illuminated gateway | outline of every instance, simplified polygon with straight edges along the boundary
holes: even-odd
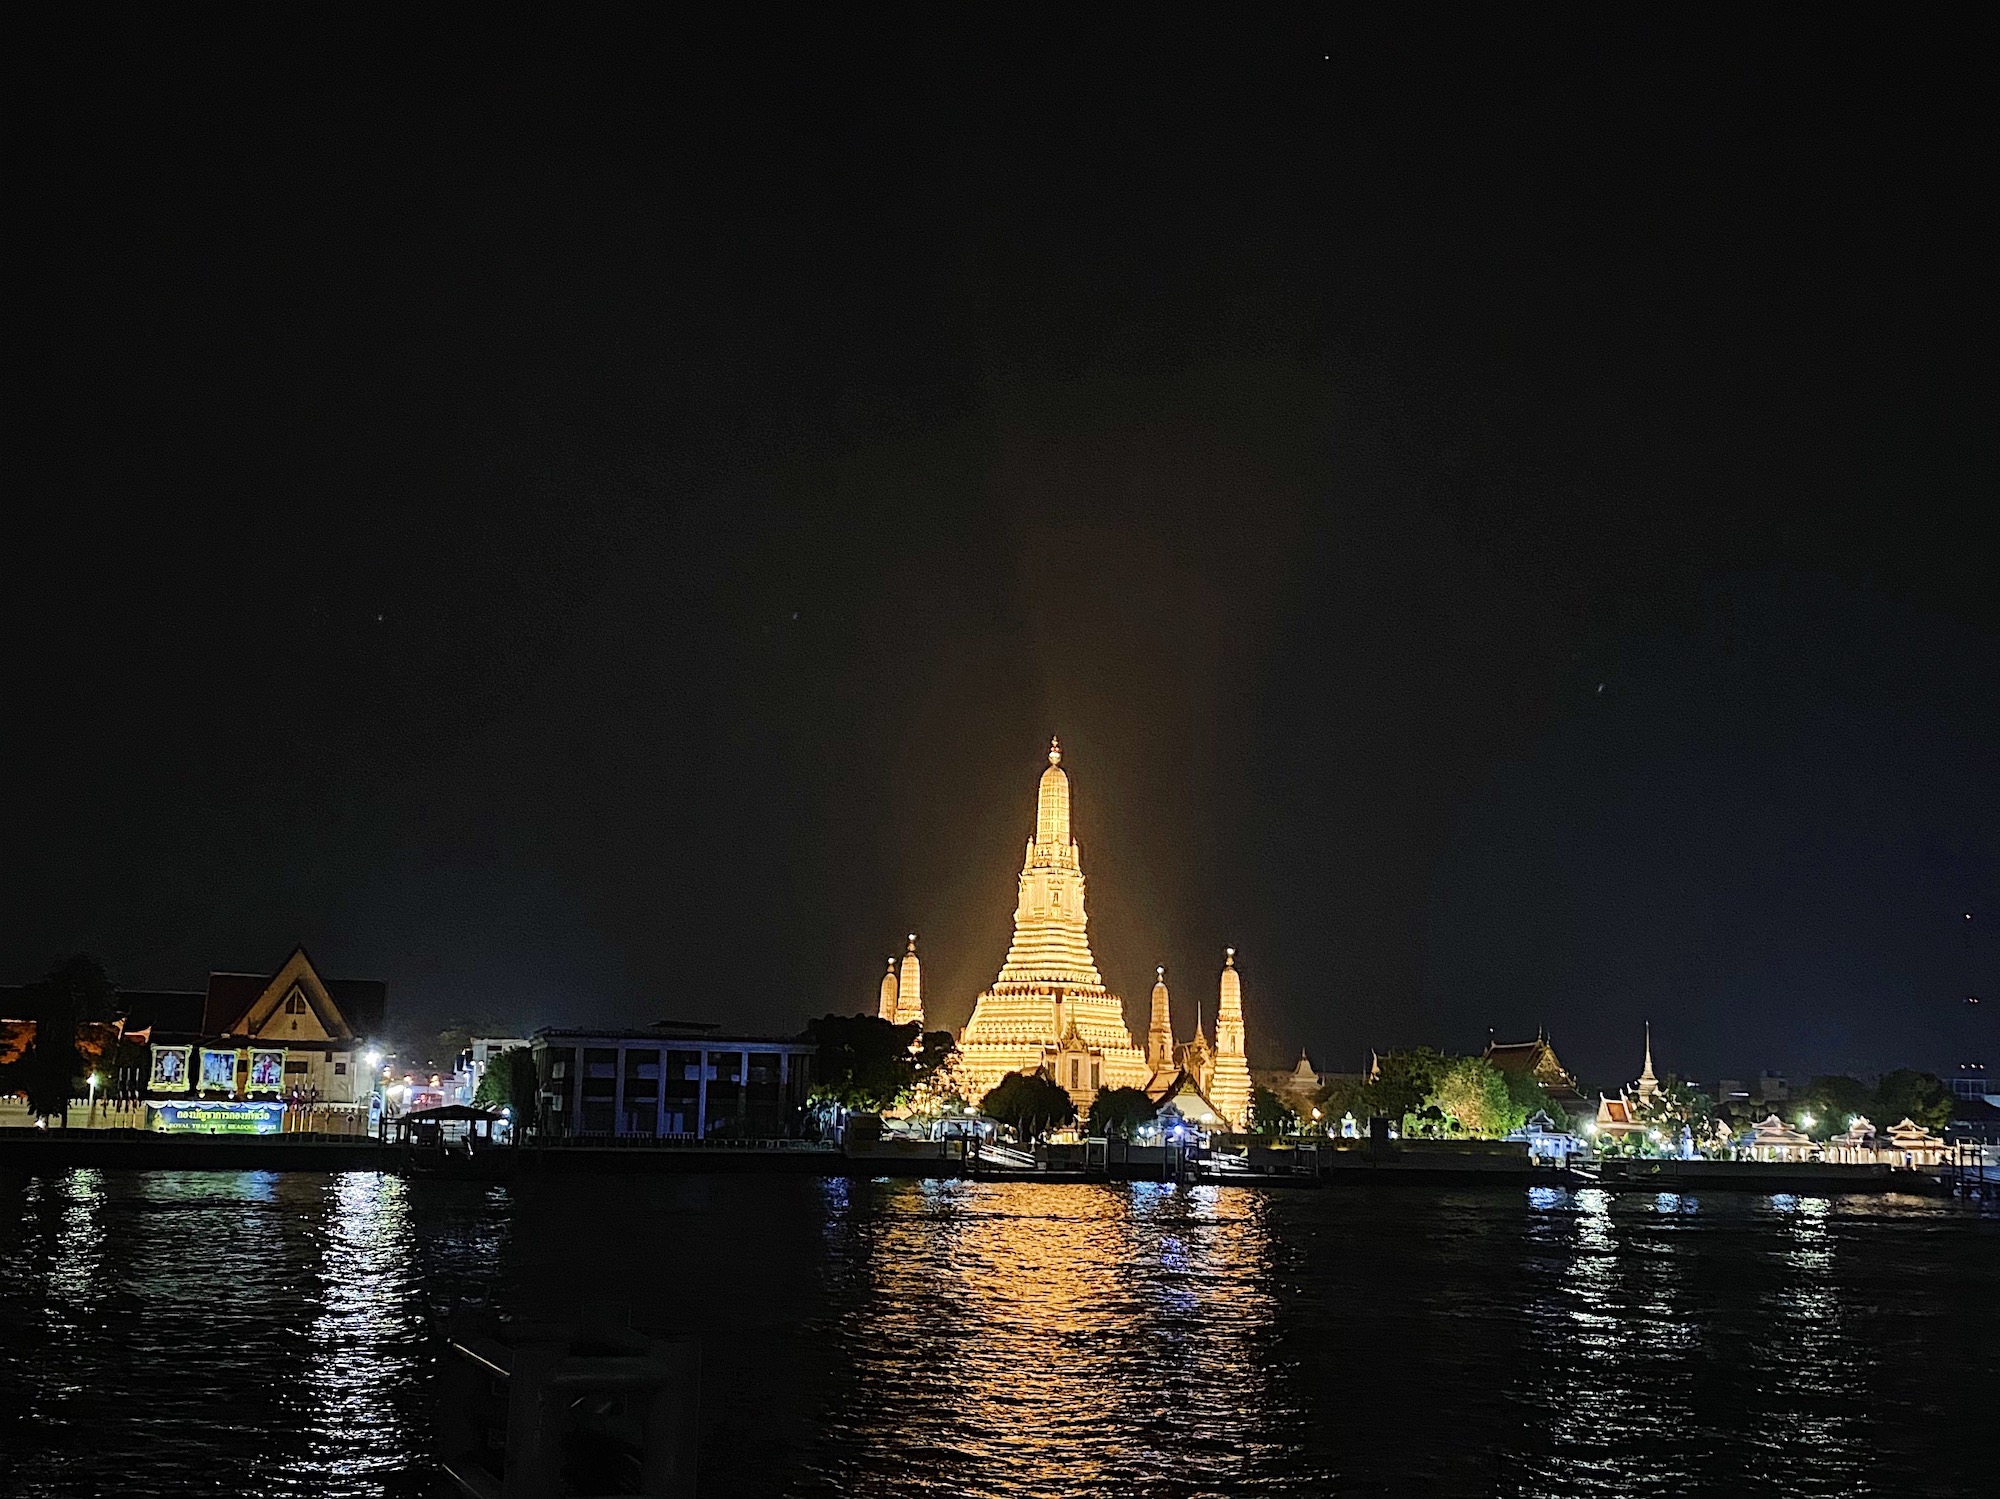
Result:
[[[1157,1101],[1198,1122],[1240,1128],[1249,1109],[1251,1082],[1245,1054],[1240,978],[1230,954],[1221,976],[1213,1043],[1197,1024],[1194,1037],[1183,1046],[1173,1040],[1164,970],[1153,988],[1151,1022],[1143,1044],[1128,1029],[1121,997],[1105,988],[1088,942],[1084,877],[1070,819],[1071,789],[1058,742],[1052,741],[1039,787],[1036,824],[1021,872],[1012,944],[995,983],[980,995],[959,1040],[966,1096],[976,1100],[1010,1073],[1044,1071],[1066,1089],[1083,1113],[1099,1088],[1141,1088]],[[909,996],[896,994],[885,976],[881,1009],[907,1015]],[[913,938],[904,973],[915,963]]]

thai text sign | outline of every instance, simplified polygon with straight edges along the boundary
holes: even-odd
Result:
[[[153,1105],[153,1127],[159,1131],[173,1133],[272,1134],[282,1131],[284,1106],[281,1102],[177,1102]]]

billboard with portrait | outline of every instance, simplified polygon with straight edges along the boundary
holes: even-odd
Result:
[[[285,1052],[281,1050],[252,1050],[250,1057],[248,1091],[278,1092],[283,1088]]]
[[[156,1046],[151,1047],[151,1064],[147,1090],[159,1092],[186,1091],[190,1088],[191,1046]]]
[[[237,1065],[237,1053],[233,1050],[223,1051],[204,1049],[200,1053],[200,1069],[198,1086],[205,1090],[234,1091]]]

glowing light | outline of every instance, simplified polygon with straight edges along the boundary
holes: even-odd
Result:
[[[372,1070],[380,1067],[383,1059],[382,1054],[379,1050],[371,1049],[366,1053],[365,1060],[368,1067]]]
[[[1808,1113],[1801,1116],[1801,1124],[1805,1127],[1809,1129],[1815,1126],[1816,1122],[1815,1117]]]

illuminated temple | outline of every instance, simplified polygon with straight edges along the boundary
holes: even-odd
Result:
[[[1186,1046],[1174,1045],[1163,970],[1154,988],[1151,1020],[1143,1045],[1128,1027],[1121,998],[1104,985],[1088,941],[1084,875],[1071,829],[1071,788],[1058,743],[1052,741],[1039,787],[1035,831],[1028,843],[1019,885],[1012,943],[995,983],[979,997],[958,1041],[968,1097],[978,1099],[1011,1072],[1045,1072],[1066,1089],[1083,1113],[1099,1088],[1133,1087],[1195,1119],[1206,1115],[1226,1127],[1239,1127],[1250,1105],[1250,1077],[1245,1056],[1240,979],[1231,954],[1222,974],[1213,1045],[1199,1027]],[[892,1004],[891,978],[884,977],[882,1003],[885,1013]]]

